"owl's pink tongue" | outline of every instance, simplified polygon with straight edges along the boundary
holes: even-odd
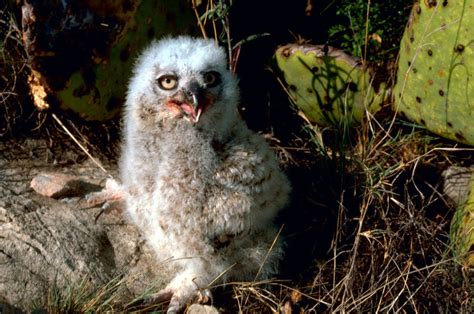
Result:
[[[197,113],[193,106],[187,103],[184,103],[180,104],[181,109],[191,118],[192,122],[197,123],[199,120],[201,113],[202,109],[201,108],[197,108]]]
[[[180,106],[183,111],[188,115],[190,116],[194,119],[196,115],[194,108],[190,104],[186,103],[182,103]]]

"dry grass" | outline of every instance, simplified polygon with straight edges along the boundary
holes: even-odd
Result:
[[[472,151],[433,137],[424,130],[398,120],[389,109],[379,118],[375,119],[369,114],[361,126],[347,132],[336,129],[319,130],[313,126],[305,125],[305,132],[299,132],[304,120],[293,130],[294,136],[288,141],[272,141],[294,184],[293,205],[283,215],[282,220],[286,225],[283,232],[288,244],[287,257],[283,265],[281,278],[289,279],[260,282],[228,283],[226,287],[214,286],[215,305],[225,312],[260,313],[280,312],[285,313],[316,312],[412,312],[416,313],[455,312],[468,313],[474,307],[472,273],[453,261],[449,244],[449,226],[454,210],[441,194],[441,173],[449,164],[472,163]],[[91,287],[84,281],[64,291],[55,287],[50,290],[48,301],[48,312],[54,313],[120,310],[131,300],[120,294],[120,280],[116,279],[104,287]],[[18,107],[18,82],[26,80],[24,62],[16,63],[5,49],[11,43],[20,48],[19,32],[2,12],[1,18],[2,26],[7,31],[2,39],[2,66],[12,67],[12,79],[5,80],[3,72],[0,94],[2,125],[1,133],[10,132],[18,119],[26,119],[23,107]],[[224,11],[218,11],[225,1],[203,1],[204,10],[215,12],[201,17],[200,7],[195,10],[204,34],[208,28],[216,40],[224,38],[230,53],[231,66],[234,71],[238,60],[239,45],[232,45],[230,29]],[[118,128],[117,124],[99,126],[106,134],[93,140],[91,145],[89,135],[96,133],[93,126],[77,125],[71,117],[60,116],[61,121],[92,151],[99,153],[100,142],[106,143],[114,138],[109,139],[109,129]],[[49,116],[42,120],[43,134],[54,139],[68,137]],[[296,262],[303,256],[309,261],[302,266]],[[158,305],[141,311],[161,310],[163,305]]]
[[[472,163],[472,150],[439,139],[417,126],[399,120],[388,107],[376,119],[368,112],[362,125],[353,130],[331,128],[322,130],[302,119],[306,133],[295,132],[296,136],[285,144],[271,137],[273,146],[286,166],[296,190],[293,205],[282,218],[288,225],[286,235],[289,248],[287,258],[291,260],[295,250],[290,247],[297,244],[296,260],[305,253],[313,258],[306,269],[289,271],[285,268],[282,273],[292,273],[290,282],[277,281],[230,284],[232,292],[227,291],[221,307],[233,312],[360,312],[457,312],[468,313],[474,306],[472,299],[474,290],[470,271],[463,268],[454,261],[449,242],[449,227],[454,210],[441,193],[441,171],[453,163]],[[216,18],[224,23],[225,19],[204,14],[200,21],[211,21],[215,26]],[[314,228],[308,221],[329,225],[318,231],[304,231]],[[284,267],[299,267],[290,261],[284,263]],[[212,34],[216,40],[220,38],[214,28]],[[213,6],[214,1],[209,0],[206,10]],[[228,37],[229,26],[221,31]],[[230,294],[234,300],[233,306],[228,303]],[[308,172],[309,176],[301,176],[301,172]],[[329,250],[313,249],[319,246]],[[205,24],[200,28],[205,34]],[[367,19],[370,5],[368,1]]]
[[[427,178],[424,173],[428,171],[436,171],[436,165],[432,164],[433,160],[441,158],[433,151],[426,151],[429,147],[423,146],[422,134],[412,133],[379,139],[381,135],[392,130],[379,130],[370,136],[371,140],[365,143],[361,142],[354,148],[360,152],[354,155],[355,168],[360,170],[355,180],[360,201],[352,217],[356,222],[350,231],[341,234],[340,228],[336,228],[335,242],[332,249],[332,259],[321,265],[311,287],[318,292],[318,297],[330,304],[325,310],[340,312],[358,311],[362,312],[387,311],[423,312],[436,309],[442,312],[462,309],[466,301],[456,290],[462,286],[455,287],[456,276],[461,280],[462,274],[453,262],[447,244],[448,230],[451,214],[439,192],[440,177]],[[346,207],[342,202],[337,216],[347,220]],[[445,302],[446,299],[452,300],[452,304]],[[440,291],[448,295],[439,296]],[[461,298],[452,299],[455,294]],[[465,297],[470,294],[466,289]]]
[[[323,301],[304,308],[332,311],[359,311],[450,312],[454,311],[468,312],[472,304],[473,288],[469,270],[463,270],[452,258],[449,242],[449,226],[453,212],[440,192],[441,181],[440,172],[456,155],[450,148],[425,143],[426,132],[408,134],[381,146],[377,153],[367,154],[366,159],[358,161],[359,169],[363,170],[355,181],[360,199],[355,209],[342,201],[338,210],[336,231],[332,245],[332,258],[315,267],[316,272],[307,294]],[[353,224],[347,228],[348,220],[354,220]],[[446,151],[450,151],[451,155],[446,155]]]
[[[30,122],[33,118],[33,108],[25,106],[24,104],[28,98],[27,80],[29,68],[21,39],[21,32],[13,14],[5,8],[0,7],[0,67],[2,70],[0,74],[0,137],[11,135],[15,130]]]
[[[49,313],[53,314],[72,313],[83,313],[108,312],[117,310],[120,303],[124,296],[122,289],[124,284],[120,277],[116,277],[106,284],[98,287],[91,284],[89,278],[85,277],[81,282],[76,283],[72,283],[66,286],[60,286],[55,283],[49,289],[46,302],[34,302],[32,307],[39,311],[45,310]],[[44,309],[44,303],[48,304]]]
[[[329,207],[336,211],[334,232],[330,237],[330,249],[313,260],[308,269],[299,269],[306,274],[302,277],[295,276],[287,281],[276,280],[265,282],[231,283],[232,292],[228,287],[216,304],[229,312],[253,313],[258,312],[306,313],[337,312],[388,312],[441,313],[448,312],[469,313],[473,305],[472,273],[458,265],[453,258],[449,243],[449,225],[454,212],[441,193],[440,171],[455,160],[470,159],[470,149],[454,148],[445,142],[430,139],[425,131],[413,130],[387,119],[379,123],[370,122],[354,131],[352,136],[360,140],[343,153],[331,151],[321,154],[319,146],[313,145],[313,153],[321,158],[345,156],[344,166],[336,171],[340,183],[339,196],[335,203],[317,195],[326,189],[324,180],[316,179],[304,184],[312,186],[313,194],[305,192],[305,203],[313,210],[322,210]],[[307,238],[301,248],[310,256],[312,247],[324,245],[319,238]],[[302,229],[307,218],[301,208],[291,207],[291,215],[304,215],[296,220]],[[289,165],[288,167],[306,167],[303,160],[301,165]],[[293,229],[285,234],[291,240]],[[392,129],[381,129],[392,124]],[[331,164],[342,164],[333,159]],[[229,304],[230,298],[234,299],[233,304]],[[292,266],[286,262],[285,267]]]

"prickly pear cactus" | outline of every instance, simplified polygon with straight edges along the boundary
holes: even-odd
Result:
[[[380,85],[374,88],[373,76],[370,70],[362,66],[358,59],[352,57],[340,50],[328,46],[318,45],[305,45],[289,44],[278,49],[275,56],[278,68],[287,84],[290,98],[309,120],[321,126],[346,124],[353,125],[361,121],[367,111],[374,112],[379,109],[384,99],[385,91],[385,85]]]
[[[393,92],[394,98],[394,109],[401,115],[415,122],[424,126],[429,130],[441,136],[467,144],[474,145],[474,20],[474,0],[463,0],[425,1],[415,3],[407,26],[400,45],[399,65],[396,85]]]
[[[36,0],[30,0],[22,5],[22,18],[23,38],[32,71],[30,79],[30,88],[37,106],[42,109],[52,105],[74,111],[87,120],[104,120],[114,117],[120,109],[134,60],[141,49],[153,39],[170,34],[189,32],[196,20],[186,0],[142,1],[138,0],[102,1],[91,0],[79,1],[55,1],[47,2]]]

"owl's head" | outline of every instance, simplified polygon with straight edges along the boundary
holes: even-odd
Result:
[[[151,121],[178,120],[184,120],[195,126],[220,123],[234,115],[239,96],[237,78],[227,69],[226,52],[212,40],[183,37],[169,38],[154,42],[142,53],[138,60],[130,83],[127,98],[126,109],[127,115],[134,115],[136,119]]]

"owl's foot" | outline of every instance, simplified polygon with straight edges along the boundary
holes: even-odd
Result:
[[[187,305],[195,303],[203,304],[212,303],[213,299],[212,295],[209,289],[201,289],[190,291],[187,289],[179,289],[175,291],[169,288],[166,288],[156,293],[151,295],[150,295],[138,301],[133,303],[132,306],[141,305],[145,305],[156,304],[164,302],[169,301],[167,312],[168,314],[172,314],[177,313],[181,310]]]
[[[113,179],[107,179],[105,186],[101,191],[97,192],[90,193],[85,196],[87,206],[92,207],[96,207],[101,206],[101,210],[97,215],[95,219],[96,222],[103,213],[109,213],[114,211],[120,213],[125,209],[125,192],[122,187],[119,183]]]
[[[101,191],[97,192],[90,193],[85,196],[86,201],[89,206],[93,206],[102,205],[103,209],[107,210],[110,209],[119,209],[124,208],[124,202],[125,192],[120,184],[116,180],[112,179],[107,179],[105,186]]]

